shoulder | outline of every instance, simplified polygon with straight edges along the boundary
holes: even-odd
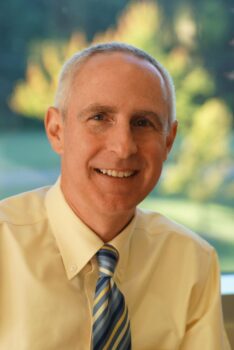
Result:
[[[212,246],[200,236],[196,233],[192,231],[188,228],[180,224],[157,212],[148,211],[140,209],[138,209],[137,216],[138,216],[137,225],[137,229],[140,232],[144,231],[146,237],[152,240],[164,242],[163,243],[168,246],[171,246],[173,250],[175,249],[182,252],[184,249],[202,252],[209,255],[214,250]]]
[[[0,201],[0,223],[6,223],[15,225],[19,225],[32,224],[37,222],[44,218],[45,214],[45,209],[44,202],[47,191],[48,193],[49,186],[47,187],[39,188],[32,191],[22,193],[5,199]]]
[[[174,274],[183,276],[184,280],[190,279],[191,285],[198,282],[204,285],[212,270],[217,277],[219,269],[217,255],[214,248],[200,236],[186,227],[172,220],[157,212],[138,210],[137,215],[135,234],[135,239],[133,245],[139,254],[143,255],[152,262],[152,266],[157,266],[158,269],[162,270],[168,274]]]

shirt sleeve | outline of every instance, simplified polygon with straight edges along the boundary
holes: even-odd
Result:
[[[204,265],[202,273],[205,271],[203,275],[202,282],[199,287],[195,289],[194,293],[191,293],[190,305],[188,313],[188,321],[184,338],[181,345],[180,350],[199,350],[203,349],[208,350],[231,350],[225,331],[224,327],[221,303],[220,290],[220,274],[217,256],[215,252],[212,250],[207,269]]]

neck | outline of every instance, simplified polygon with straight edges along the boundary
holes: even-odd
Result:
[[[68,204],[75,214],[93,231],[102,239],[104,243],[111,241],[114,238],[129,224],[133,217],[136,209],[132,209],[127,212],[126,211],[122,212],[115,213],[113,214],[101,213],[97,211],[90,212],[89,208],[81,210],[73,203],[68,199],[64,193],[64,196]]]
[[[94,226],[93,222],[90,222],[83,217],[79,215],[78,215],[81,220],[101,238],[104,243],[106,243],[110,241],[114,238],[129,224],[132,219],[135,213],[131,213],[133,214],[127,217],[125,216],[122,217],[119,215],[111,218],[105,217],[100,218],[92,216],[93,220],[95,221],[95,225]]]

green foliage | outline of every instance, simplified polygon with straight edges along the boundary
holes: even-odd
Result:
[[[184,191],[191,197],[195,199],[202,200],[213,197],[222,184],[224,179],[227,168],[226,166],[229,161],[230,132],[231,122],[231,114],[224,103],[217,99],[210,99],[200,108],[196,112],[194,116],[194,121],[190,131],[186,137],[184,137],[179,152],[178,161],[171,166],[164,181],[164,188],[171,193],[180,193]]]
[[[204,68],[200,66],[201,67],[194,67],[187,73],[178,81],[177,98],[177,115],[180,122],[182,126],[181,131],[183,135],[187,133],[193,123],[194,116],[196,112],[207,99],[211,96],[214,91],[214,82],[212,78],[209,74]]]
[[[196,15],[198,19],[197,24],[198,22],[198,27],[200,38],[202,45],[212,46],[216,46],[219,42],[223,40],[228,30],[229,25],[227,8],[224,6],[223,1],[219,0],[207,0],[200,4],[198,10],[200,9],[199,13],[197,11]]]
[[[107,30],[105,33],[97,34],[94,38],[94,42],[118,41],[123,42],[130,43],[147,51],[153,55],[159,52],[161,55],[161,47],[159,47],[160,37],[160,21],[161,15],[159,9],[157,5],[150,2],[145,2],[143,3],[134,3],[129,6],[119,19],[116,28]],[[157,43],[155,46],[155,39]]]
[[[43,119],[44,118],[44,114],[48,106],[52,104],[57,83],[58,75],[63,63],[75,52],[85,47],[87,43],[83,35],[79,34],[74,34],[68,42],[43,41],[33,45],[31,51],[31,55],[29,58],[26,73],[26,79],[17,83],[9,103],[12,109],[16,112],[23,114],[27,117]]]

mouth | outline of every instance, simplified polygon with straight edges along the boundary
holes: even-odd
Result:
[[[100,174],[116,178],[127,178],[132,177],[137,174],[138,171],[134,170],[121,171],[108,169],[100,169],[96,168],[95,171]]]

